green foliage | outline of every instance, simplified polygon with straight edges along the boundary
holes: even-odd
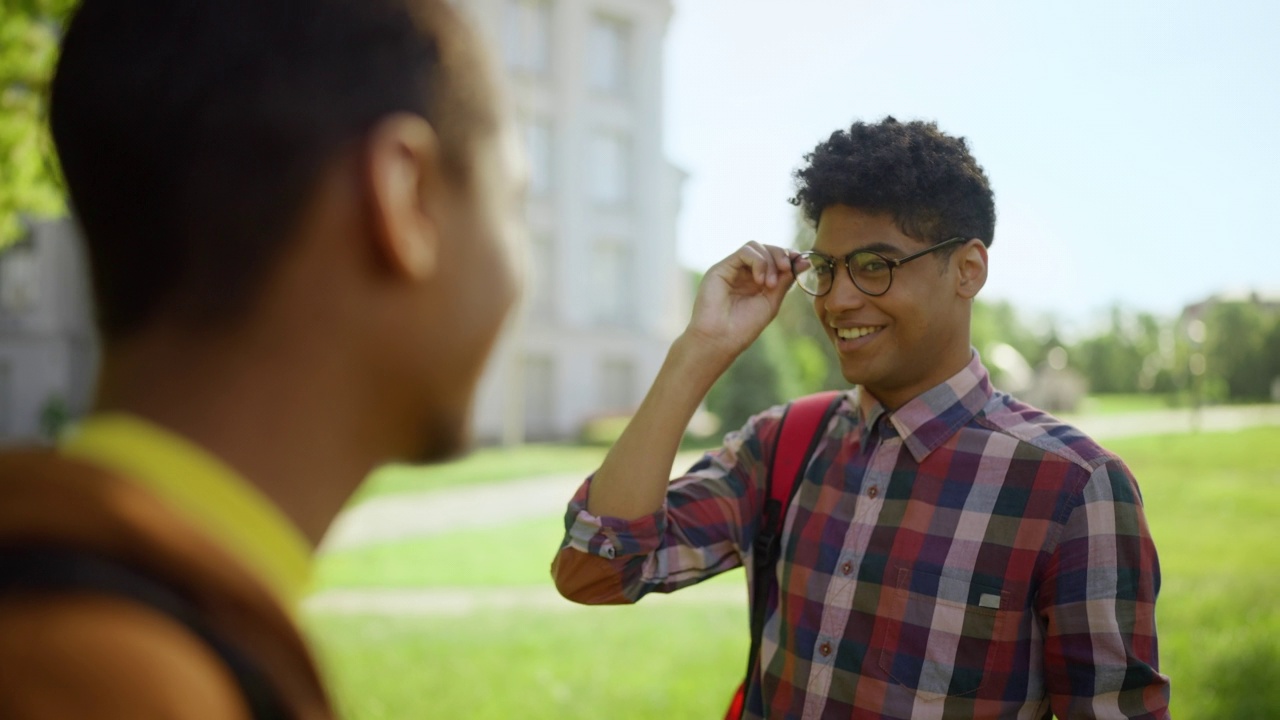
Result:
[[[1140,391],[1139,382],[1145,357],[1149,352],[1153,352],[1158,344],[1158,337],[1152,337],[1150,330],[1153,322],[1136,322],[1118,306],[1111,309],[1110,326],[1106,332],[1079,343],[1073,354],[1090,384],[1090,391],[1097,393],[1131,393]]]
[[[56,441],[71,420],[70,411],[62,395],[54,394],[47,399],[42,409],[40,417],[40,426],[44,437],[50,441]]]
[[[1208,335],[1199,346],[1189,339],[1186,322],[1161,319],[1146,313],[1135,313],[1114,307],[1108,328],[1077,343],[1070,354],[1089,381],[1092,393],[1144,393],[1192,395],[1204,402],[1241,401],[1265,401],[1271,398],[1272,383],[1280,376],[1280,313],[1252,301],[1213,302],[1202,317]],[[1198,376],[1190,372],[1197,354],[1203,360],[1203,374]]]
[[[708,409],[720,418],[722,430],[738,429],[753,415],[772,406],[786,401],[798,394],[797,368],[790,360],[784,338],[779,328],[772,325],[765,329],[757,340],[737,358],[711,389],[706,399]]]
[[[849,383],[844,379],[836,352],[827,333],[816,316],[812,297],[797,289],[792,289],[785,298],[773,326],[777,327],[786,345],[790,362],[793,366],[793,379],[797,386],[797,394],[806,394],[831,389],[847,387]]]
[[[20,237],[22,214],[55,215],[64,210],[63,195],[45,119],[49,82],[56,58],[61,22],[73,5],[74,0],[0,0],[0,248]]]
[[[1233,400],[1269,400],[1273,380],[1280,376],[1280,315],[1269,313],[1256,304],[1248,302],[1224,302],[1214,305],[1205,320],[1208,333],[1205,345],[1206,369],[1213,377],[1220,378],[1225,387],[1227,397]]]
[[[989,356],[993,347],[998,344],[1007,344],[1014,348],[1033,366],[1041,362],[1048,349],[1046,339],[1053,334],[1051,328],[1040,336],[1022,320],[1013,305],[1007,301],[978,301],[974,303],[971,322],[971,343],[982,355]]]

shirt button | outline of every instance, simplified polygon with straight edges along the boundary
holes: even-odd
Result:
[[[841,572],[846,576],[851,574],[853,567],[851,562],[847,561],[841,566]]]
[[[873,499],[878,496],[878,486],[872,486],[868,491],[868,496]]]
[[[829,642],[824,642],[819,648],[819,653],[824,657],[829,657],[832,651],[832,648]]]

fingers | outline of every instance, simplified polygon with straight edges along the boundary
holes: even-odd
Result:
[[[735,256],[739,261],[749,269],[756,283],[771,289],[777,287],[780,279],[788,281],[792,279],[790,260],[790,252],[786,249],[751,241],[742,247]]]
[[[784,281],[788,282],[793,279],[793,274],[790,260],[791,258],[791,251],[777,246],[765,246],[770,253],[775,268],[777,272],[777,277]]]

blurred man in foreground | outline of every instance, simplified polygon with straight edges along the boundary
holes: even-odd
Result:
[[[795,201],[817,228],[814,252],[799,254],[753,242],[706,272],[690,324],[674,345],[642,406],[599,470],[570,502],[565,539],[552,570],[564,596],[585,603],[633,603],[649,592],[670,592],[744,564],[753,587],[753,651],[737,718],[965,718],[1167,718],[1168,680],[1158,672],[1154,615],[1160,572],[1135,481],[1124,464],[1079,431],[993,388],[969,337],[972,302],[986,281],[996,211],[988,180],[962,140],[942,134],[932,123],[887,120],[834,133],[808,156]],[[808,292],[853,390],[833,395],[815,431],[798,439],[780,431],[800,403],[765,410],[670,485],[667,475],[687,421],[714,382],[775,316],[792,283]],[[799,474],[771,477],[777,455],[806,450]],[[797,484],[785,504],[770,506],[771,488],[794,477]]]
[[[519,284],[513,257],[523,199],[511,143],[478,40],[445,0],[85,0],[68,24],[52,88],[50,122],[77,219],[87,242],[104,356],[95,411],[56,452],[13,452],[0,455],[0,718],[330,718],[334,712],[292,614],[306,583],[310,553],[357,484],[374,467],[389,460],[434,461],[463,448],[474,387]]]

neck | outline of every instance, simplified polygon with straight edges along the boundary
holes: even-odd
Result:
[[[334,355],[332,347],[317,353],[314,344],[278,333],[246,333],[235,336],[201,337],[177,333],[156,332],[112,347],[105,353],[96,410],[132,413],[186,437],[221,459],[259,489],[316,545],[360,482],[381,459],[377,434],[355,377]]]
[[[894,411],[916,398],[943,383],[964,369],[972,359],[973,352],[966,333],[964,345],[957,345],[943,353],[916,382],[895,387],[876,387],[864,386],[864,390],[869,393],[889,411]]]

